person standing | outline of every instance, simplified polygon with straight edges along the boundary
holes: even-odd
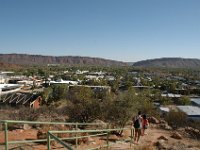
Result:
[[[137,117],[136,115],[133,119],[133,125],[135,130],[134,139],[134,143],[137,144],[138,144],[142,131],[142,120],[141,111],[139,111]]]
[[[147,135],[147,133],[145,133],[145,130],[148,128],[149,124],[146,114],[142,115],[142,135]]]

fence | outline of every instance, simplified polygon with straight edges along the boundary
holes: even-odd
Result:
[[[110,146],[109,139],[109,133],[112,131],[127,130],[131,130],[131,134],[130,147],[132,146],[133,138],[133,129],[132,127],[128,128],[124,128],[110,129],[108,125],[106,129],[96,130],[78,130],[78,126],[84,126],[89,125],[93,126],[102,125],[98,123],[75,123],[57,122],[47,122],[29,121],[24,121],[6,120],[0,120],[0,124],[4,124],[4,140],[5,150],[8,150],[9,148],[9,144],[17,144],[26,143],[43,142],[47,141],[47,149],[50,150],[51,148],[51,141],[55,140],[67,149],[72,150],[74,149],[73,147],[67,144],[62,140],[66,140],[73,139],[75,140],[75,150],[78,146],[78,139],[83,138],[106,135],[106,144],[102,146],[94,148],[89,149],[89,150],[98,149],[104,147],[108,147]],[[35,124],[58,125],[62,125],[75,126],[75,130],[57,131],[48,131],[47,134],[47,138],[45,139],[29,140],[13,141],[9,141],[8,138],[8,125],[10,124]],[[58,134],[60,133],[74,133],[75,135],[74,137],[60,138],[57,137],[53,134]],[[78,136],[78,133],[98,133],[86,136]]]

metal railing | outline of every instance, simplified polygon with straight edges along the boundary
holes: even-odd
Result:
[[[77,136],[77,133],[95,133],[99,132],[102,134],[95,134],[86,136],[82,136],[76,137],[78,136],[67,138],[65,139],[74,139],[76,140],[80,138],[87,138],[93,136],[107,135],[106,138],[106,144],[93,148],[87,149],[88,150],[98,149],[101,148],[105,147],[109,148],[109,146],[113,145],[109,143],[109,136],[110,132],[115,131],[127,130],[131,130],[131,134],[130,147],[132,147],[133,139],[133,128],[131,127],[129,128],[119,128],[111,129],[107,128],[109,129],[95,130],[77,130],[61,131],[48,131],[47,136],[48,141],[47,145],[47,149],[50,150],[51,150],[51,138],[55,139],[55,140],[69,150],[73,150],[73,148],[69,145],[68,145],[60,139],[54,135],[52,134],[67,133],[75,133]],[[77,141],[75,147],[76,149],[77,147]],[[101,133],[101,132],[105,132],[106,133]]]
[[[47,134],[48,135],[47,138],[47,149],[50,150],[51,149],[51,145],[50,141],[51,143],[51,138],[55,139],[55,140],[69,150],[73,150],[73,148],[72,147],[68,145],[57,137],[52,134],[48,131]]]
[[[89,125],[94,126],[101,125],[98,123],[74,123],[58,122],[47,122],[31,121],[24,121],[8,120],[0,120],[0,124],[4,124],[4,138],[5,150],[8,150],[9,146],[9,144],[13,144],[26,143],[43,142],[47,141],[47,139],[43,139],[31,140],[27,140],[13,141],[9,141],[8,138],[8,126],[11,124],[32,124],[37,125],[35,124],[43,125],[41,124],[46,125],[62,125],[75,126],[76,129],[78,129],[78,126],[84,126]]]
[[[104,147],[108,147],[112,144],[109,143],[109,136],[110,132],[114,131],[127,130],[131,130],[131,134],[130,147],[132,146],[133,138],[133,127],[127,128],[109,129],[109,126],[107,126],[107,129],[97,130],[78,130],[78,126],[84,126],[89,125],[94,126],[103,125],[100,123],[75,123],[57,122],[48,122],[30,121],[24,121],[6,120],[0,120],[0,124],[4,124],[4,138],[5,150],[8,150],[9,148],[9,144],[15,144],[28,143],[43,142],[47,142],[47,149],[50,150],[51,148],[51,141],[55,140],[56,141],[66,148],[70,150],[74,149],[63,141],[64,140],[74,139],[75,141],[75,148],[79,147],[78,146],[78,139],[83,138],[97,136],[107,135],[106,138],[106,145],[101,146],[99,147],[89,149],[91,150],[96,149]],[[28,124],[53,125],[62,125],[75,126],[75,130],[57,131],[48,131],[47,134],[47,139],[27,140],[9,141],[8,138],[8,126],[11,124]],[[58,134],[61,133],[73,133],[76,135],[73,137],[59,138],[54,135],[54,134]],[[78,133],[98,133],[86,136],[78,136]]]

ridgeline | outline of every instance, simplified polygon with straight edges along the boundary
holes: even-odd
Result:
[[[69,65],[87,65],[106,66],[126,66],[127,64],[123,62],[112,60],[105,59],[101,58],[88,57],[72,56],[49,56],[37,55],[19,54],[0,54],[0,62],[3,63],[7,63],[21,65],[45,65],[50,64]]]
[[[178,58],[160,58],[158,59],[151,59],[147,60],[139,61],[133,64],[133,66],[142,67],[157,67],[174,68],[191,68],[195,69],[200,68],[200,59],[194,59]]]

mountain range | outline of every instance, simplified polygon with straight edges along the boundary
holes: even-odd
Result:
[[[108,66],[123,66],[127,65],[126,63],[118,61],[105,59],[101,58],[84,57],[76,56],[49,56],[37,55],[19,54],[0,54],[0,62],[5,63],[15,64],[20,65],[44,65],[51,64],[70,65],[89,65]]]
[[[182,58],[160,58],[156,59],[152,59],[140,61],[133,63],[133,66],[142,67],[158,67],[175,68],[200,68],[200,59],[196,59]]]
[[[100,58],[90,57],[70,56],[48,56],[38,55],[18,54],[0,54],[0,65],[1,67],[7,65],[5,64],[14,65],[45,65],[50,64],[71,65],[84,65],[105,66],[125,66],[146,67],[156,67],[177,68],[200,68],[200,59],[177,58],[162,58],[145,60],[132,63],[132,62],[127,63],[127,62],[118,61]]]

